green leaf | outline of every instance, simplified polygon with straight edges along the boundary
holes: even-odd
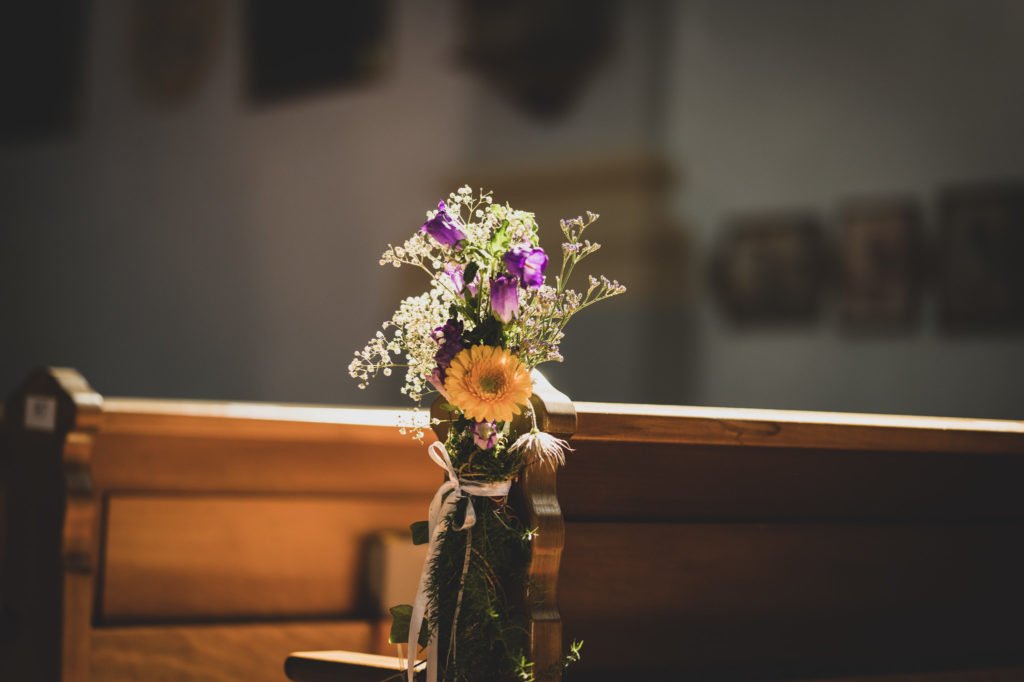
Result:
[[[421,545],[429,543],[429,525],[428,521],[418,521],[411,524],[410,528],[412,532],[413,545]]]
[[[503,328],[502,322],[492,316],[488,316],[470,332],[466,333],[465,340],[472,345],[487,345],[498,346],[502,344],[504,326]]]
[[[464,283],[468,284],[472,282],[475,278],[477,274],[479,269],[479,265],[475,262],[470,262],[466,267],[463,274]]]
[[[402,604],[389,608],[392,618],[392,623],[389,635],[389,644],[404,644],[408,643],[413,605]],[[430,641],[430,632],[428,622],[424,619],[419,635],[418,641],[419,647],[426,647]],[[409,658],[413,658],[412,652]]]
[[[392,619],[392,623],[389,636],[389,643],[394,644],[403,644],[408,642],[411,617],[413,606],[406,604],[402,604],[389,609]]]
[[[425,619],[421,628],[418,640],[419,647],[426,647],[430,644],[431,634],[428,621]]]
[[[489,246],[489,250],[493,256],[499,257],[507,251],[511,241],[511,237],[508,233],[509,221],[503,220],[499,228],[493,233]]]

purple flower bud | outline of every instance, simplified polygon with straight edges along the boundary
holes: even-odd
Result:
[[[458,320],[450,319],[444,325],[434,329],[433,336],[439,347],[434,357],[439,366],[433,371],[437,374],[436,380],[443,385],[446,378],[446,371],[454,358],[464,347],[461,339],[464,328],[464,323]]]
[[[524,288],[537,288],[544,284],[544,274],[549,258],[541,247],[518,246],[512,248],[505,254],[503,259],[510,273],[519,278]]]
[[[464,267],[456,263],[447,263],[444,270],[454,285],[456,293],[462,294],[464,289],[468,288],[470,294],[474,296],[478,293],[478,280],[480,279],[475,277],[467,286],[464,280]]]
[[[445,266],[444,271],[454,285],[456,293],[461,294],[465,287],[464,277],[463,273],[464,267],[456,263],[447,263]]]
[[[472,430],[474,443],[482,450],[488,450],[494,447],[497,440],[498,432],[495,421],[483,421],[475,423]]]
[[[518,278],[503,275],[492,279],[490,284],[491,308],[496,317],[504,323],[508,323],[519,314]]]
[[[462,232],[457,218],[448,213],[445,203],[441,201],[438,205],[437,214],[422,225],[419,231],[427,233],[442,245],[448,247],[457,247],[460,241],[465,239],[466,235]]]
[[[449,397],[444,387],[444,372],[439,368],[435,368],[427,378],[428,382],[436,389],[445,400],[449,400]]]

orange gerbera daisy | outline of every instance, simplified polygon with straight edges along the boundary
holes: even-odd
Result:
[[[528,369],[513,355],[503,348],[490,346],[474,346],[461,351],[456,355],[447,371],[444,387],[450,402],[464,413],[466,417],[479,421],[508,421],[521,412],[521,406],[526,404],[532,394],[532,381]]]

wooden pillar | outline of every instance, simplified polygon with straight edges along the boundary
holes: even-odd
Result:
[[[45,368],[34,371],[10,398],[5,407],[6,454],[0,486],[6,507],[2,517],[6,525],[3,570],[0,579],[0,679],[81,682],[89,679],[89,652],[98,547],[98,506],[94,495],[90,466],[93,438],[101,422],[102,399],[74,369]]]

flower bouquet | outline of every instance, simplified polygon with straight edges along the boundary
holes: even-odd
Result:
[[[556,467],[564,463],[568,443],[540,430],[530,401],[534,388],[532,370],[542,363],[563,360],[559,348],[568,321],[585,308],[626,291],[617,281],[591,276],[583,293],[568,287],[577,264],[601,247],[582,236],[598,216],[594,214],[562,221],[561,267],[551,282],[548,254],[540,246],[535,215],[494,202],[490,193],[463,187],[438,204],[417,233],[400,246],[388,245],[380,264],[420,268],[429,278],[429,290],[405,300],[362,351],[357,351],[348,371],[363,386],[378,375],[389,376],[397,367],[406,369],[401,391],[421,406],[423,399],[436,391],[447,416],[444,441],[431,443],[427,453],[448,475],[430,505],[429,520],[413,524],[414,542],[428,544],[428,557],[414,604],[393,607],[392,643],[407,643],[410,662],[415,660],[418,646],[428,647],[428,679],[450,681],[536,680],[556,674],[580,656],[580,643],[573,643],[556,672],[535,670],[527,657],[526,576],[535,529],[527,528],[508,501],[511,484],[528,464]],[[413,436],[423,439],[423,426],[410,425]]]

